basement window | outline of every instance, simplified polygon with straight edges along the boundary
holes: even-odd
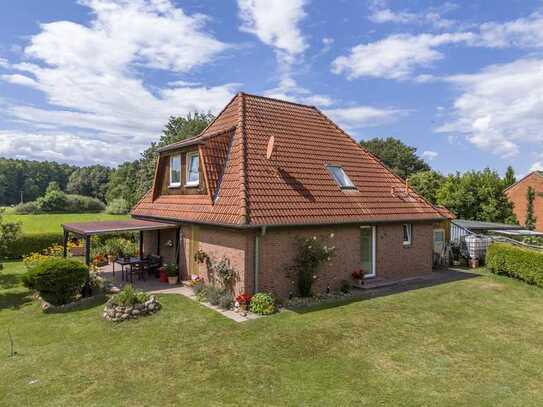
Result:
[[[353,183],[347,175],[342,167],[333,165],[328,165],[327,167],[332,176],[337,183],[341,189],[356,189]]]

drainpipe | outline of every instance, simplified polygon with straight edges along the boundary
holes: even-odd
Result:
[[[254,293],[259,292],[259,285],[260,263],[261,239],[261,237],[265,236],[266,232],[266,226],[262,226],[260,233],[255,234],[254,251]]]

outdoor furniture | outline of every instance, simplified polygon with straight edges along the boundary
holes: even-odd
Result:
[[[162,259],[160,256],[154,255],[149,255],[147,258],[147,262],[145,265],[146,271],[151,275],[158,277],[159,269],[162,265]]]
[[[146,261],[141,261],[143,262],[135,262],[131,264],[129,270],[128,269],[129,279],[132,284],[134,282],[133,275],[137,275],[139,280],[141,280],[145,281]]]
[[[129,281],[129,278],[132,282],[133,280],[132,276],[134,272],[134,268],[136,267],[135,274],[141,273],[144,269],[144,265],[149,261],[146,259],[142,259],[138,257],[131,257],[129,258],[117,258],[115,262],[121,266],[122,275],[121,273],[122,279],[123,280]]]

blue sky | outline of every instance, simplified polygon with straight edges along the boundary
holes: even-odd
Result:
[[[238,90],[316,105],[357,139],[394,136],[415,147],[434,168],[445,173],[490,167],[503,172],[510,163],[520,175],[543,167],[543,1],[412,1],[240,0],[236,1],[100,0],[63,1],[24,0],[2,3],[0,17],[0,156],[43,160],[48,159],[84,165],[99,163],[112,166],[135,158],[152,140],[157,140],[168,117],[196,111],[218,112]]]

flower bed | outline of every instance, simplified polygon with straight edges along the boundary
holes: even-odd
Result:
[[[135,290],[131,285],[127,284],[120,292],[112,297],[106,304],[103,314],[104,319],[116,322],[132,319],[152,314],[160,310],[161,306],[156,296],[145,293],[139,290]]]

